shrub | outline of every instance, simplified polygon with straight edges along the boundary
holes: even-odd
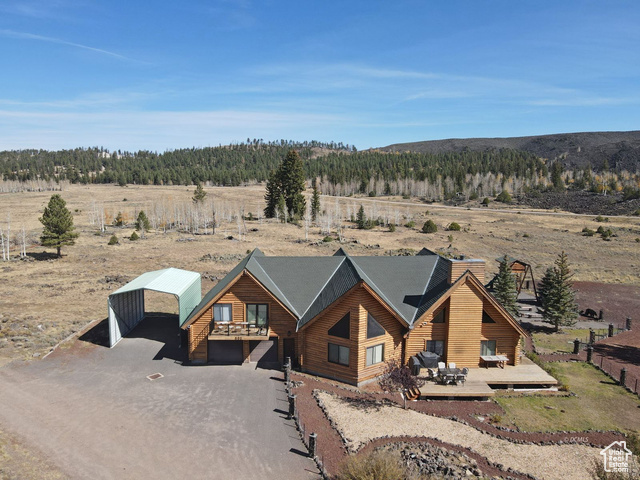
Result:
[[[118,213],[114,220],[114,225],[120,227],[124,225],[124,218],[121,212],[118,212]]]
[[[389,452],[379,451],[375,451],[365,455],[351,455],[347,457],[341,465],[337,477],[340,480],[395,480],[407,477],[407,473],[403,467],[398,457]]]
[[[632,215],[636,216],[640,216],[640,208],[636,210]]]
[[[405,225],[406,228],[414,228],[415,226],[415,221],[411,220],[412,221],[407,222]]]
[[[422,228],[422,232],[427,234],[432,233],[436,233],[438,229],[437,230],[437,225],[431,220],[427,220],[424,224]]]
[[[640,243],[640,238],[635,238],[636,243]]]
[[[508,191],[504,190],[496,197],[496,201],[503,203],[510,203],[512,202],[512,198]]]
[[[410,199],[411,198],[410,195],[405,193],[405,194],[402,195],[402,198],[406,200]]]
[[[605,230],[604,227],[600,226],[599,226],[596,231],[596,233],[601,234],[603,234]]]
[[[582,230],[583,235],[586,236],[593,236],[595,233],[595,231],[588,228],[589,227],[584,227]]]
[[[597,222],[609,222],[609,218],[607,217],[603,217],[600,215],[598,215],[594,220]]]
[[[333,237],[329,236],[325,236],[322,240],[322,242],[327,243],[332,242],[334,241]]]
[[[447,230],[452,231],[460,231],[461,229],[460,225],[458,223],[454,222],[453,222],[448,225]]]
[[[396,230],[396,226],[397,225],[390,223],[388,227],[389,232],[395,232]]]
[[[470,194],[469,199],[470,200],[477,200],[478,198],[478,194],[475,192],[474,192]]]
[[[376,197],[376,192],[374,191],[370,191],[368,194],[369,197]]]
[[[523,236],[523,238],[529,238],[530,236],[528,233],[524,233]]]
[[[134,231],[129,238],[131,241],[135,241],[140,239],[139,235]]]
[[[108,245],[114,245],[119,244],[119,241],[116,235],[114,233],[110,238],[108,242]]]
[[[483,205],[489,205],[491,201],[491,199],[489,197],[485,197],[481,203]]]
[[[611,229],[607,229],[602,232],[601,233],[602,240],[603,239],[608,241],[613,235],[613,233]]]
[[[454,239],[453,235],[448,235],[448,239],[449,243],[452,243]]]

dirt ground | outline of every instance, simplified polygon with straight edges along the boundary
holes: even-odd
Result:
[[[174,205],[191,202],[194,188],[181,186],[137,186],[121,187],[106,185],[89,186],[71,185],[62,195],[73,214],[79,237],[75,246],[63,248],[64,258],[56,259],[53,250],[34,245],[28,248],[29,261],[15,260],[0,263],[0,281],[3,286],[0,320],[0,365],[12,359],[45,355],[51,347],[89,322],[106,317],[106,301],[109,294],[127,281],[147,271],[173,267],[201,272],[204,294],[249,251],[259,246],[267,255],[330,255],[341,245],[354,255],[380,255],[400,249],[446,248],[487,261],[487,278],[498,268],[494,259],[506,253],[531,263],[538,280],[562,249],[567,250],[577,280],[619,285],[624,295],[628,286],[640,287],[640,242],[640,219],[614,217],[605,225],[619,235],[607,243],[598,237],[584,237],[579,233],[585,225],[595,230],[598,224],[592,217],[571,215],[547,215],[490,209],[470,210],[396,200],[322,197],[323,209],[331,212],[338,204],[344,216],[364,205],[368,216],[398,217],[401,225],[413,219],[416,228],[400,226],[393,233],[382,227],[357,231],[350,222],[343,223],[343,245],[336,241],[325,243],[319,226],[311,226],[306,241],[304,227],[270,221],[246,220],[247,233],[239,237],[236,219],[221,225],[215,235],[196,235],[180,232],[150,232],[145,239],[135,242],[126,239],[133,232],[132,219],[140,209],[150,210],[159,202]],[[38,220],[52,192],[0,194],[0,224],[5,231],[10,219],[12,238],[24,227],[28,238],[37,241],[42,227]],[[207,194],[227,211],[243,211],[257,215],[264,205],[262,186],[206,188]],[[120,211],[132,222],[124,228],[109,227],[102,235],[90,220],[93,202],[103,204],[110,220]],[[178,305],[171,296],[149,294],[146,298],[147,310],[174,313]],[[428,216],[440,227],[436,234],[422,234],[419,229]],[[448,232],[444,228],[453,221],[461,224],[463,232]],[[108,246],[108,240],[114,232],[120,239],[120,245]],[[12,257],[18,258],[19,245],[12,245]]]

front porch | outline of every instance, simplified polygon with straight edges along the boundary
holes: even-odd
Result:
[[[420,398],[443,398],[447,399],[462,398],[479,398],[486,399],[495,395],[494,389],[503,388],[542,389],[556,386],[558,381],[533,362],[524,356],[517,366],[507,365],[503,368],[496,367],[484,368],[470,368],[465,383],[460,385],[444,385],[428,380],[420,389]]]

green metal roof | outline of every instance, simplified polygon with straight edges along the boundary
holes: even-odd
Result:
[[[448,286],[446,273],[448,269],[447,260],[429,251],[421,252],[418,256],[404,257],[370,256],[352,257],[341,248],[335,255],[324,257],[267,257],[257,248],[244,259],[207,294],[188,318],[187,322],[201,311],[210,301],[227,288],[231,281],[245,270],[250,273],[296,317],[300,328],[343,295],[360,281],[364,281],[409,327],[415,320]]]

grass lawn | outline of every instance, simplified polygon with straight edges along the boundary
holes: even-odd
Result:
[[[515,424],[523,431],[581,431],[593,429],[640,433],[640,402],[639,398],[616,385],[612,380],[592,366],[581,362],[570,362],[564,363],[554,362],[553,365],[558,373],[559,380],[568,385],[575,396],[567,397],[496,397],[495,401],[505,410],[505,423]]]
[[[554,333],[541,333],[539,332],[533,333],[533,338],[537,350],[541,353],[552,353],[556,352],[565,353],[573,353],[573,341],[577,338],[583,341],[589,337],[589,329],[570,329],[562,332]]]

